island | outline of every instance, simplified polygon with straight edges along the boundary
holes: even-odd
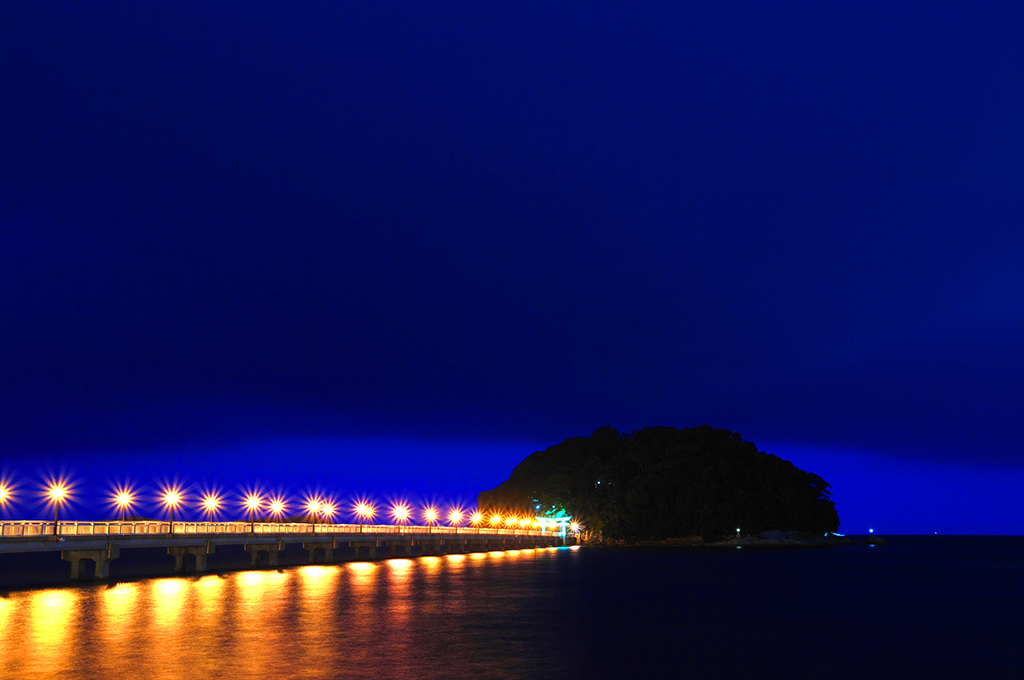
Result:
[[[841,524],[826,480],[774,455],[764,453],[737,433],[704,425],[695,428],[649,427],[626,434],[606,425],[587,437],[574,437],[529,456],[513,469],[510,478],[496,488],[477,495],[481,511],[523,513],[549,518],[571,516],[584,525],[589,535],[606,544],[671,543],[734,543],[742,537],[790,537],[795,540],[834,534]],[[766,540],[770,544],[795,542]]]

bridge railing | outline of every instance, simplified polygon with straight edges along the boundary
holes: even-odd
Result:
[[[173,533],[168,521],[112,521],[94,522],[60,521],[57,533],[62,536],[95,536],[165,534],[171,533],[183,535],[196,534],[311,534],[325,535],[340,534],[402,535],[407,534],[537,536],[553,536],[554,532],[525,529],[503,529],[484,527],[469,527],[397,525],[320,524],[263,522],[173,522]],[[27,537],[53,535],[54,522],[42,521],[1,521],[0,526],[0,537]]]

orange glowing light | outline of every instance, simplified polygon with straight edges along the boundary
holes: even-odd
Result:
[[[10,489],[4,484],[0,484],[0,505],[5,503],[11,499],[12,495]]]
[[[375,514],[375,508],[367,502],[359,502],[355,507],[355,512],[360,518],[367,519],[372,518]]]
[[[249,494],[244,500],[244,504],[247,510],[254,512],[260,509],[262,502],[262,498],[253,494]]]
[[[448,514],[448,519],[449,523],[453,526],[460,524],[462,521],[464,513],[458,509],[452,509]]]
[[[578,523],[574,522],[570,524],[570,530],[574,533],[578,533],[580,530],[580,526]]]
[[[279,517],[283,514],[286,509],[286,505],[283,499],[278,498],[271,499],[269,507],[271,512],[275,517]]]
[[[528,526],[530,522],[528,518],[523,517],[519,519],[519,523],[520,527],[524,527]]]
[[[61,484],[52,484],[48,491],[48,494],[52,502],[56,503],[60,503],[65,500],[68,492],[67,488]]]
[[[115,494],[113,500],[116,507],[120,512],[121,517],[121,521],[124,521],[126,516],[126,512],[130,509],[135,500],[134,496],[130,488],[122,487],[114,490]]]
[[[161,500],[163,504],[172,509],[178,506],[182,501],[182,495],[180,490],[176,488],[166,489]]]
[[[394,519],[399,522],[406,522],[409,518],[411,513],[409,507],[404,504],[398,504],[391,509],[391,514]]]
[[[427,507],[429,508],[424,509],[423,513],[425,520],[428,524],[432,524],[437,521],[439,514],[436,508],[432,507]]]
[[[322,502],[319,498],[311,498],[306,502],[306,507],[309,512],[314,515],[319,514],[321,510]]]
[[[490,523],[492,526],[496,526],[500,525],[502,518],[500,514],[493,514],[490,518]]]
[[[333,519],[333,517],[336,511],[334,504],[330,502],[323,502],[320,507],[321,512],[324,516],[324,517]]]
[[[510,515],[510,516],[506,517],[504,521],[506,526],[512,526],[517,522],[516,518]]]
[[[480,524],[484,520],[483,514],[479,512],[474,512],[471,517],[471,524],[476,525]]]
[[[218,511],[221,505],[221,499],[215,495],[209,494],[202,498],[202,507],[206,512],[211,513]]]

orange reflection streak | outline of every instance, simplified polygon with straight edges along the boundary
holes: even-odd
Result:
[[[330,566],[308,565],[296,569],[294,574],[297,581],[299,609],[296,623],[298,636],[297,645],[303,655],[302,666],[306,668],[327,668],[332,664],[335,651],[330,645],[324,643],[324,632],[332,628],[334,614],[336,610],[341,570]]]
[[[0,677],[14,677],[14,668],[20,665],[20,651],[28,646],[20,643],[16,636],[19,630],[15,625],[19,618],[19,603],[13,600],[5,598],[0,598],[0,650],[5,650],[5,653],[0,654]]]
[[[460,574],[465,571],[467,563],[467,554],[451,554],[444,557],[445,562],[444,566],[446,570],[453,574]]]
[[[289,570],[281,572],[260,570],[240,572],[231,576],[230,581],[234,603],[231,609],[234,619],[234,634],[231,640],[232,644],[224,651],[232,660],[230,673],[232,677],[261,677],[288,653],[289,645],[294,644],[293,632],[279,625],[279,618],[286,610],[293,597],[291,585],[294,573]]]
[[[331,599],[336,591],[340,572],[337,568],[317,565],[309,565],[299,568],[296,573],[298,577],[300,590],[302,594],[302,602],[311,604],[320,603],[326,598]]]
[[[424,556],[419,559],[420,565],[428,576],[436,576],[440,571],[442,564],[442,558],[437,556]]]
[[[201,628],[216,629],[220,628],[226,604],[227,594],[226,580],[216,576],[205,576],[192,583],[192,587],[195,592],[196,602],[195,620],[194,624]]]
[[[104,675],[108,677],[131,677],[137,673],[132,663],[136,661],[122,652],[133,643],[135,637],[143,627],[139,623],[140,600],[142,587],[137,583],[120,583],[99,591],[93,591],[93,602],[95,602],[98,616],[90,627],[90,636],[96,643],[95,656],[104,663]]]
[[[134,625],[134,619],[137,613],[137,603],[139,599],[139,583],[117,583],[114,587],[106,588],[101,591],[99,601],[103,625],[100,633],[113,634],[118,637],[122,635]]]
[[[149,597],[152,614],[152,627],[158,630],[165,643],[174,646],[178,644],[177,638],[181,633],[188,583],[184,578],[164,578],[150,582]]]
[[[383,568],[380,563],[362,562],[355,562],[345,565],[343,574],[347,587],[351,594],[348,603],[350,628],[351,642],[345,651],[346,663],[352,662],[358,667],[368,667],[380,662],[374,651],[380,630],[386,626],[387,617],[377,601],[381,575]]]
[[[380,568],[378,564],[370,562],[354,562],[347,565],[347,571],[359,577],[355,579],[361,586],[370,583],[373,579],[369,577]]]
[[[407,629],[408,621],[414,610],[412,587],[413,576],[416,563],[410,559],[392,559],[385,562],[388,585],[387,589],[386,614],[389,624],[385,638],[389,649],[393,649],[395,653],[401,655],[407,653],[409,638]]]
[[[29,667],[25,669],[25,676],[53,673],[72,670],[74,663],[73,650],[76,646],[77,636],[69,634],[76,626],[79,612],[78,605],[82,595],[73,589],[39,591],[33,594],[28,605],[28,612],[29,649],[33,650],[29,658]]]
[[[401,576],[401,582],[404,582],[408,580],[408,576],[414,565],[414,561],[410,559],[390,559],[385,563],[391,573]]]

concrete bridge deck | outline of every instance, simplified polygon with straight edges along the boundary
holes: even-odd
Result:
[[[195,572],[207,571],[208,556],[216,552],[217,546],[242,546],[251,555],[250,566],[257,567],[265,556],[267,566],[277,566],[280,553],[290,544],[299,544],[308,552],[309,562],[332,562],[344,551],[343,560],[375,559],[413,555],[414,547],[419,546],[419,554],[441,554],[554,546],[565,543],[562,535],[549,531],[479,527],[458,527],[395,525],[365,525],[247,522],[173,522],[145,521],[115,522],[60,522],[55,535],[53,522],[23,521],[0,521],[0,554],[60,551],[63,559],[71,563],[71,579],[88,578],[91,564],[96,579],[108,578],[110,562],[120,557],[122,549],[145,548],[166,548],[168,554],[175,557],[175,572],[182,572],[193,563]]]

